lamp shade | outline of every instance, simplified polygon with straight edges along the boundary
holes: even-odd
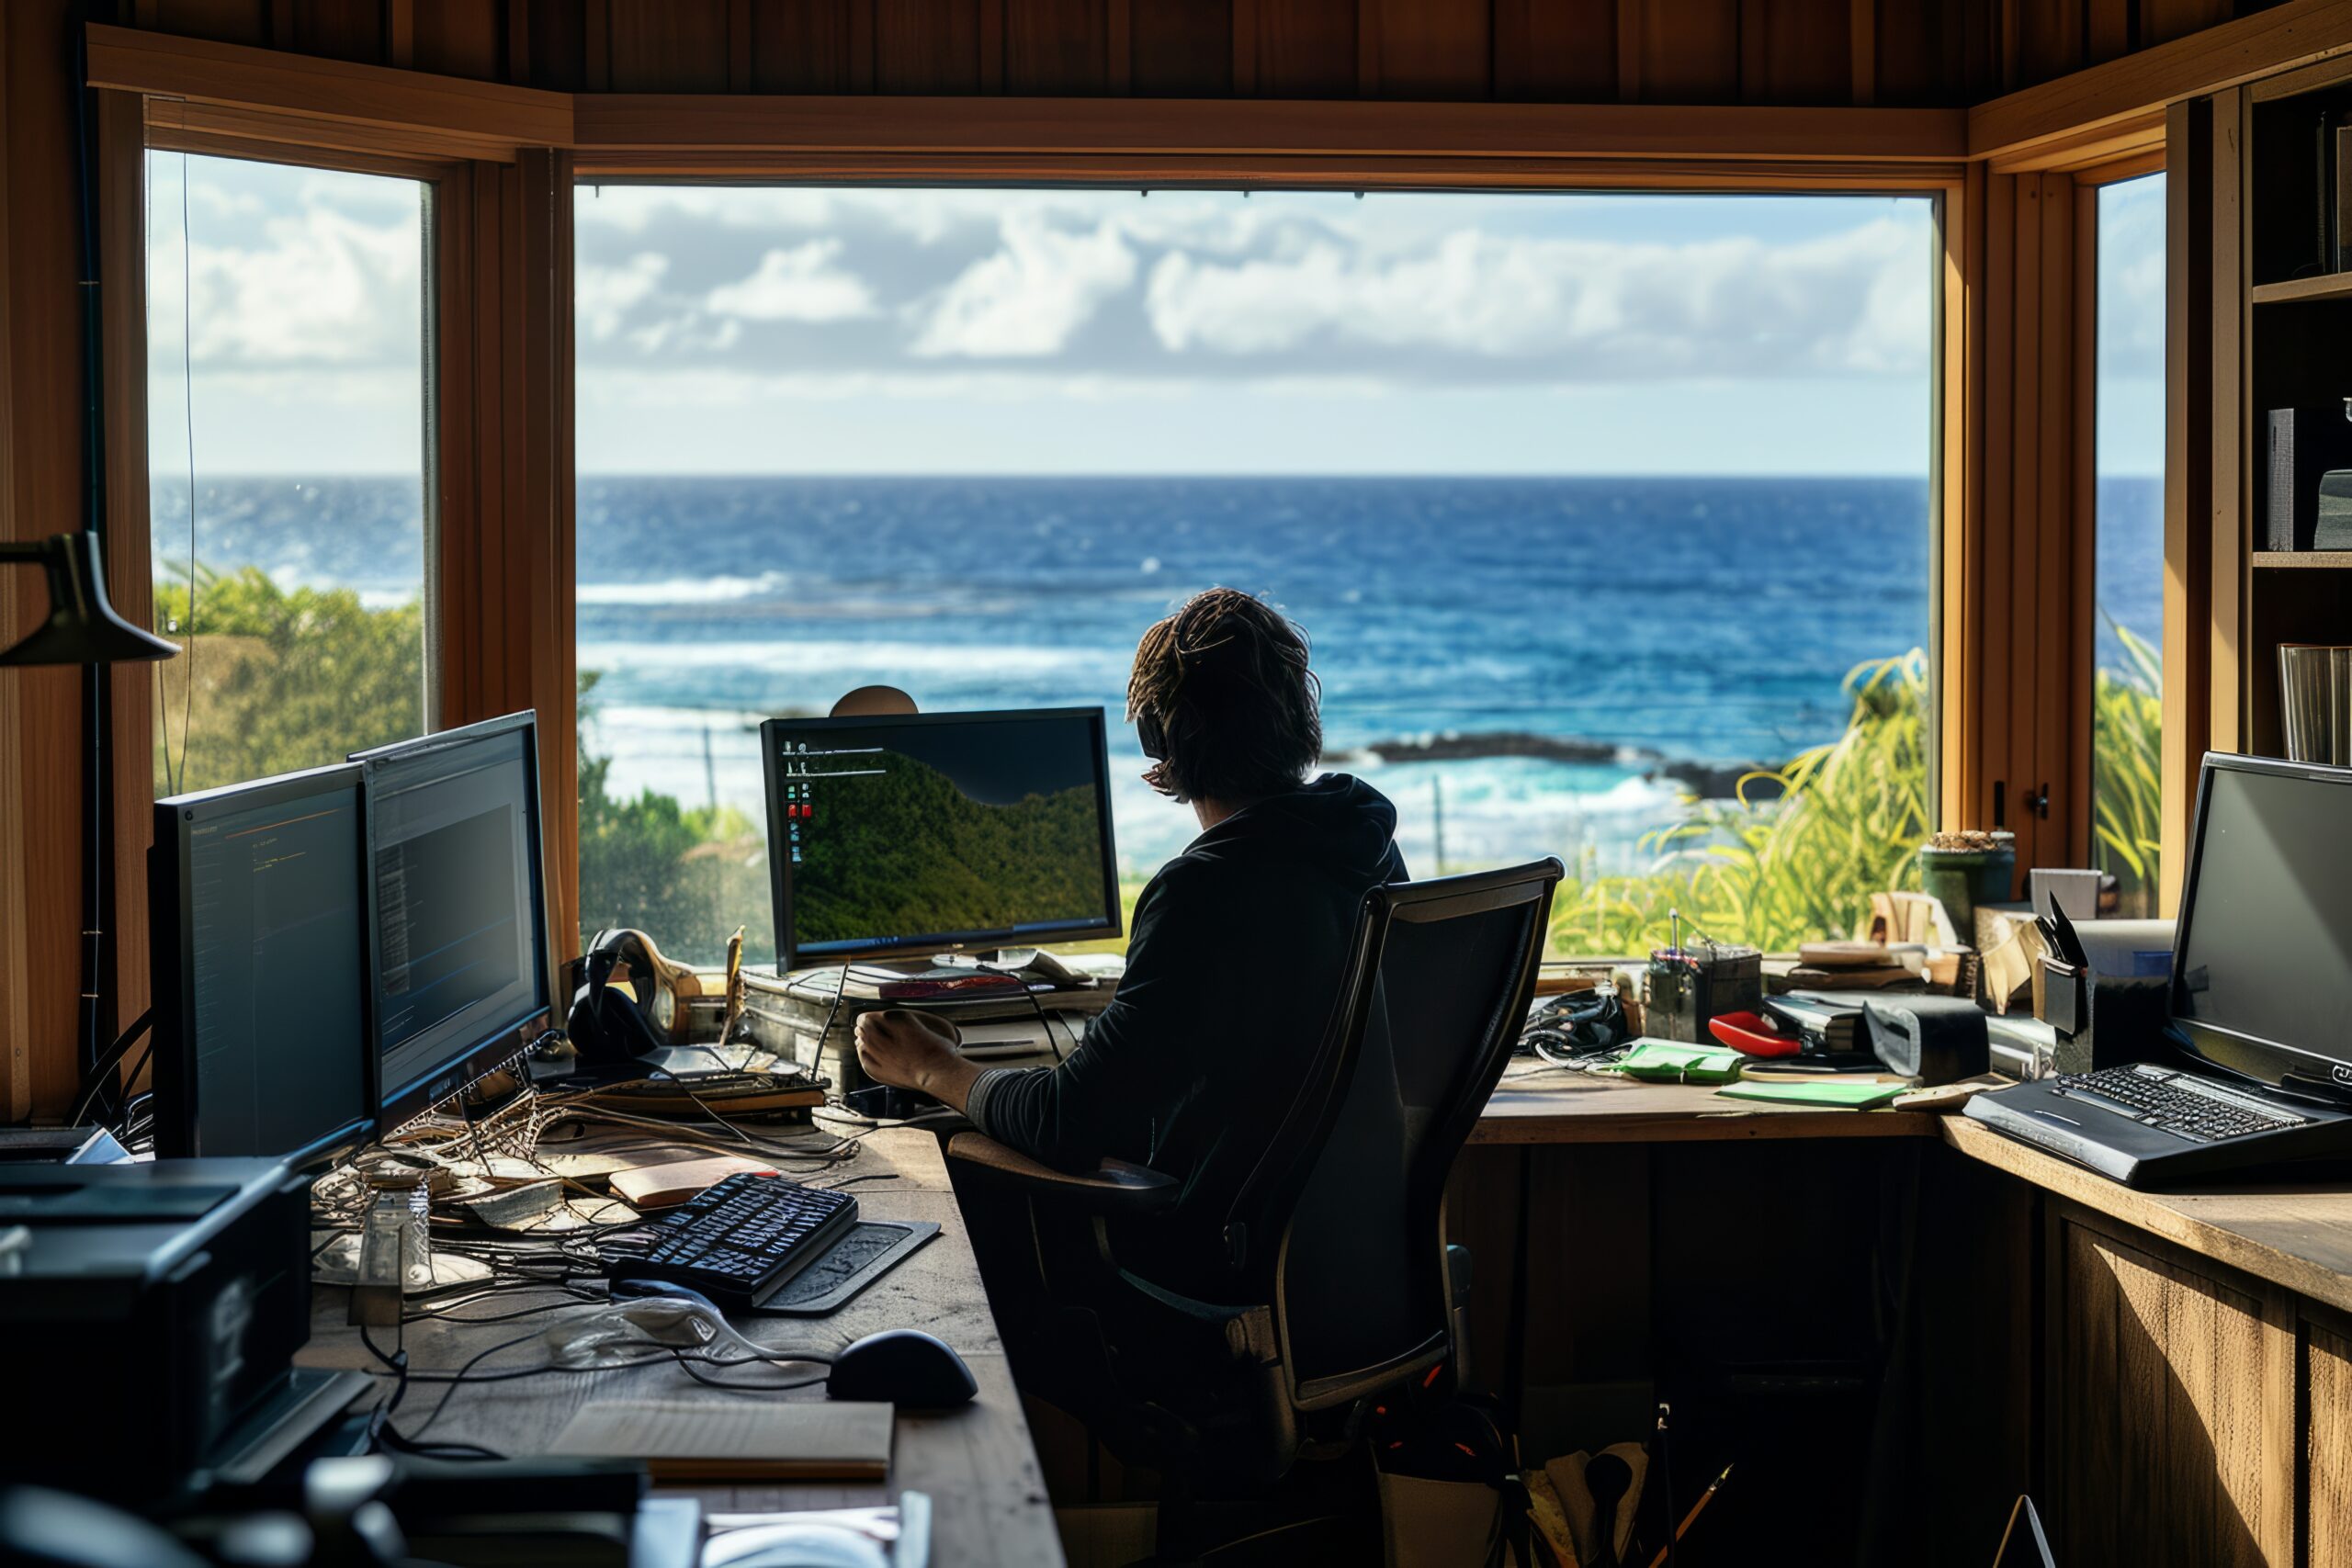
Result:
[[[107,596],[99,541],[95,532],[58,534],[36,544],[0,544],[0,563],[40,561],[46,574],[51,600],[50,615],[40,626],[0,655],[0,665],[76,665],[168,659],[179,652],[177,647],[127,622],[114,609]]]

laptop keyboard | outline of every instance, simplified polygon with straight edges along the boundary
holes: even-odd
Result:
[[[2101,1069],[2086,1074],[2060,1074],[2052,1081],[2056,1091],[2193,1141],[2210,1143],[2304,1125],[2306,1119],[2287,1111],[2260,1108],[2237,1097],[2203,1087],[2198,1080],[2159,1068],[2131,1066]]]

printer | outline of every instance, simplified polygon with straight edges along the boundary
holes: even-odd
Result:
[[[290,1364],[310,1332],[309,1179],[271,1159],[207,1158],[114,1165],[17,1165],[0,1168],[0,1384],[12,1390],[12,1416],[0,1424],[0,1474],[136,1505],[162,1504],[185,1495],[225,1465],[268,1457],[292,1407],[318,1407],[320,1389],[302,1387]],[[348,1385],[318,1420],[338,1416],[351,1395]]]

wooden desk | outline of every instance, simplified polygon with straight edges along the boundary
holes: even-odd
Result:
[[[936,1141],[927,1131],[885,1130],[867,1134],[856,1160],[819,1179],[885,1177],[855,1185],[863,1213],[875,1219],[935,1220],[943,1229],[931,1242],[831,1317],[741,1317],[735,1325],[767,1348],[834,1348],[887,1327],[916,1326],[941,1337],[960,1352],[980,1385],[978,1400],[957,1412],[899,1416],[888,1483],[748,1485],[696,1489],[707,1510],[751,1511],[877,1504],[908,1488],[929,1494],[934,1507],[933,1561],[944,1564],[1059,1564],[1062,1551],[1035,1450]],[[554,1376],[458,1388],[425,1438],[475,1442],[509,1454],[540,1450],[583,1403],[607,1395],[726,1401],[742,1397],[821,1399],[821,1385],[780,1394],[736,1395],[697,1383],[674,1364]],[[408,1324],[404,1340],[415,1371],[454,1371],[486,1348],[597,1307],[584,1303],[565,1311],[500,1323],[429,1320]],[[309,1365],[378,1368],[345,1317],[347,1291],[322,1287],[314,1305],[313,1337],[300,1359]],[[396,1423],[412,1438],[447,1384],[413,1383]],[[482,1371],[546,1363],[545,1348],[527,1341],[482,1362]],[[490,1298],[457,1314],[486,1319],[559,1294]],[[714,1377],[752,1382],[780,1381],[791,1371],[747,1368],[711,1372]],[[390,1331],[378,1329],[376,1343],[390,1348]]]
[[[1455,1233],[1471,1238],[1483,1292],[1494,1251],[1517,1301],[1502,1309],[1544,1326],[1506,1353],[1525,1431],[1651,1368],[1618,1348],[1630,1335],[1686,1333],[1681,1295],[1709,1293],[1725,1323],[1744,1323],[1793,1288],[1817,1311],[1851,1283],[1837,1247],[1821,1246],[1743,1280],[1757,1256],[1743,1230],[1792,1239],[1805,1228],[1773,1200],[1838,1169],[1901,1172],[1900,1157],[1917,1160],[1915,1320],[1891,1354],[1889,1380],[1901,1369],[1915,1426],[1897,1443],[1935,1458],[1912,1465],[1907,1503],[1939,1528],[1911,1560],[1983,1562],[1980,1513],[2029,1488],[2046,1507],[2062,1562],[2239,1563],[2352,1568],[2352,1180],[2281,1179],[2167,1193],[2135,1192],[1952,1114],[1800,1111],[1734,1104],[1702,1088],[1630,1085],[1515,1063],[1461,1166],[1452,1213]],[[1669,1237],[1696,1193],[1719,1205],[1712,1247],[1730,1254],[1731,1267],[1693,1272],[1690,1249]],[[1650,1259],[1639,1283],[1592,1283],[1558,1261],[1558,1253]],[[1473,1340],[1506,1341],[1510,1328],[1482,1301]]]

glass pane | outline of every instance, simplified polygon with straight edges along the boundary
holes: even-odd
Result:
[[[582,926],[642,922],[665,947],[705,959],[741,923],[755,956],[772,951],[756,722],[771,713],[818,713],[863,682],[904,686],[928,710],[1090,704],[1112,710],[1115,837],[1129,897],[1196,831],[1191,813],[1149,790],[1122,694],[1137,634],[1187,594],[1217,582],[1264,593],[1307,629],[1322,680],[1329,767],[1362,774],[1396,802],[1401,846],[1416,875],[1559,854],[1572,869],[1553,940],[1562,951],[1625,953],[1665,940],[1669,908],[1714,935],[1778,948],[1850,931],[1871,891],[1910,883],[1929,818],[1926,751],[1933,209],[1924,199],[1170,192],[628,188],[582,189],[577,210]],[[1784,803],[1771,780],[1739,783],[1811,757]]]
[[[2101,187],[2098,193],[2096,428],[2097,564],[2094,594],[2097,610],[2092,796],[2095,864],[2118,878],[2123,916],[2154,915],[2159,895],[2161,662],[2164,595],[2163,465],[2164,461],[2165,176],[2160,174]]]
[[[152,152],[147,160],[150,476],[157,631],[184,646],[184,656],[157,665],[156,792],[174,794],[341,760],[348,751],[419,733],[424,714],[423,187],[418,182],[216,158]]]

